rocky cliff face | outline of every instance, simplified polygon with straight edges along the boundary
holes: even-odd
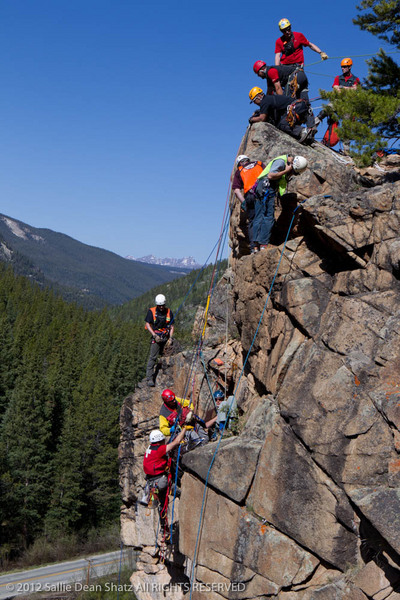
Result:
[[[266,161],[282,153],[302,154],[309,159],[310,169],[290,182],[287,196],[279,204],[272,248],[249,256],[242,213],[236,204],[231,219],[231,270],[220,284],[207,331],[203,362],[210,367],[210,375],[235,392],[241,412],[239,436],[222,440],[216,455],[216,442],[183,457],[182,495],[175,507],[174,551],[164,567],[152,554],[156,528],[155,515],[146,516],[146,509],[134,507],[142,483],[141,465],[148,432],[157,424],[161,390],[167,386],[182,394],[190,364],[190,352],[164,358],[156,390],[138,389],[127,399],[121,413],[121,480],[123,492],[122,534],[124,543],[140,549],[139,571],[132,576],[136,582],[182,583],[181,592],[174,588],[175,597],[183,597],[188,583],[183,571],[193,577],[192,600],[232,598],[276,598],[280,600],[323,600],[400,599],[400,284],[400,185],[396,171],[373,187],[345,161],[317,143],[307,149],[267,124],[256,124],[239,152]],[[192,387],[194,396],[200,399],[200,412],[209,408],[210,396],[202,365],[197,365]],[[294,207],[302,201],[273,286],[270,290]],[[217,357],[228,367],[226,375],[213,368]],[[206,495],[204,483],[213,457]],[[271,297],[259,322],[269,291]],[[242,365],[249,351],[248,359],[241,377]],[[148,597],[166,597],[156,591]],[[198,534],[203,497],[202,525]]]

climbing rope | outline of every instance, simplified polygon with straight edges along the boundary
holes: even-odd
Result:
[[[309,66],[310,66],[323,63],[328,61],[329,60],[337,60],[345,58],[349,55],[347,54],[348,55],[338,56],[333,56],[335,57],[330,56],[325,60],[324,61],[321,59],[315,62],[309,63],[304,65],[305,68]],[[351,54],[352,58],[366,57],[377,56],[379,52],[378,50],[378,52],[366,54],[355,55]],[[400,53],[400,50],[393,50],[395,51],[390,51],[384,53],[387,55]]]
[[[293,223],[298,209],[306,200],[306,199],[299,203],[294,210],[292,216],[276,269],[268,292],[266,300],[259,319],[257,327],[244,362],[233,394],[233,398],[228,408],[225,422],[220,434],[218,442],[210,463],[206,476],[202,501],[200,512],[200,517],[193,558],[193,561],[190,580],[190,595],[189,600],[192,600],[193,583],[195,572],[197,555],[203,518],[206,495],[209,477],[211,470],[218,452],[225,428],[228,422],[231,409],[237,394],[246,365],[258,334],[267,305],[277,276]]]

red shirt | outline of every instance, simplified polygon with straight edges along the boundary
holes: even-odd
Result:
[[[309,42],[305,36],[301,33],[297,32],[292,32],[294,48],[295,48],[294,52],[288,56],[283,53],[284,45],[284,37],[282,36],[276,40],[275,54],[282,53],[280,60],[281,64],[292,64],[296,63],[303,64],[304,62],[304,58],[303,47],[309,46]]]
[[[154,476],[163,474],[166,470],[168,465],[168,458],[166,452],[167,452],[165,443],[159,446],[155,446],[151,445],[147,448],[143,461],[143,468],[146,475]]]
[[[339,79],[340,76],[336,76],[333,83],[332,87],[341,85],[340,84]],[[350,73],[346,75],[344,75],[345,82],[346,81],[347,83],[347,80],[354,76]],[[357,76],[354,83],[357,85],[360,85],[360,81],[358,77]]]

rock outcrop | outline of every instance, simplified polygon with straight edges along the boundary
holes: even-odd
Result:
[[[164,359],[154,392],[141,387],[127,398],[121,413],[121,483],[123,491],[122,536],[124,543],[140,549],[140,568],[134,579],[178,584],[171,597],[183,597],[192,579],[192,600],[232,598],[275,598],[279,600],[399,600],[400,592],[400,183],[397,179],[372,186],[349,162],[318,144],[305,148],[267,124],[253,125],[239,152],[264,161],[283,153],[302,154],[309,159],[310,169],[290,181],[288,193],[279,203],[271,248],[250,256],[246,240],[244,216],[236,203],[231,216],[231,268],[219,285],[213,303],[203,351],[203,364],[209,367],[210,377],[235,392],[240,410],[239,435],[197,449],[183,457],[182,495],[175,505],[174,545],[165,567],[149,552],[155,541],[156,519],[135,504],[143,482],[141,465],[148,432],[157,424],[160,391],[167,386],[184,393],[192,356],[189,351]],[[211,406],[209,387],[201,362],[195,368],[190,389],[204,414]],[[282,245],[295,207],[296,217],[286,248]],[[213,365],[221,362],[227,367],[226,379]]]

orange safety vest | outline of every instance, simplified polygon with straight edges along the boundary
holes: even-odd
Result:
[[[256,161],[243,166],[239,166],[239,170],[241,178],[243,182],[244,188],[244,194],[246,194],[253,186],[257,179],[259,175],[263,170],[262,162]]]
[[[169,330],[171,318],[171,313],[169,308],[167,308],[166,319],[166,328],[158,329],[154,331],[158,331],[165,332]],[[151,307],[150,310],[152,312],[153,318],[153,324],[155,323],[156,319],[156,311],[157,307]]]

